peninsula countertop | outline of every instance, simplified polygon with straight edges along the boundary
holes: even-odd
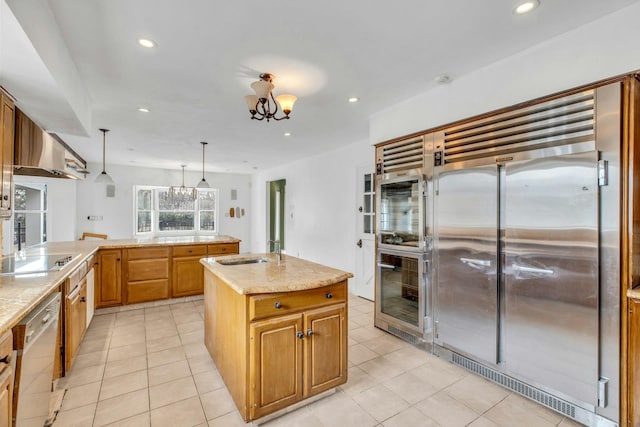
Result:
[[[298,291],[317,288],[337,283],[352,277],[352,273],[347,272],[291,256],[283,254],[279,263],[276,258],[276,254],[244,254],[205,258],[200,261],[208,271],[224,281],[233,289],[240,294],[253,294]],[[263,259],[268,262],[228,265],[224,265],[219,262],[239,261],[253,259]]]
[[[62,269],[58,271],[10,276],[0,276],[0,336],[15,325],[52,292],[61,285],[68,275],[100,249],[117,249],[164,245],[214,244],[221,243],[238,243],[239,239],[223,235],[217,236],[186,236],[101,240],[92,240],[61,242],[50,242],[26,250],[25,255],[55,255],[70,254],[79,255]]]

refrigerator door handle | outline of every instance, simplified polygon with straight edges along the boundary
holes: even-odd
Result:
[[[393,265],[382,263],[378,263],[377,266],[381,268],[388,269],[394,269],[397,268]]]
[[[541,274],[552,275],[554,274],[554,270],[550,269],[545,269],[533,267],[524,266],[513,263],[511,267],[513,271],[518,272],[532,273]]]
[[[462,257],[464,258],[460,258],[460,261],[465,264],[472,268],[480,270],[484,270],[487,267],[491,267],[491,261],[489,260],[474,259],[466,258]]]

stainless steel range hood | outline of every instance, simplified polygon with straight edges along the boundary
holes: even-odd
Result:
[[[60,138],[55,134],[46,132],[42,129],[21,111],[16,108],[16,126],[14,152],[14,174],[19,175],[37,176],[74,179],[83,179],[89,172],[86,168],[86,161],[83,159]]]

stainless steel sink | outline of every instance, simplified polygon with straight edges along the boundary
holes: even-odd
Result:
[[[251,264],[264,263],[268,262],[268,260],[263,258],[254,258],[250,259],[228,260],[219,260],[215,261],[222,265],[240,265]]]

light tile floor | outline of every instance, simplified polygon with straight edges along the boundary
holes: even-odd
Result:
[[[245,426],[237,412],[230,396],[203,343],[203,301],[190,299],[167,305],[156,306],[150,304],[98,311],[87,332],[72,370],[57,385],[67,390],[54,427],[77,426],[197,426],[226,427]],[[574,422],[373,327],[373,303],[350,295],[349,302],[349,381],[334,394],[269,422],[264,426],[338,427],[343,426],[400,427],[429,426],[514,427],[579,426]]]

